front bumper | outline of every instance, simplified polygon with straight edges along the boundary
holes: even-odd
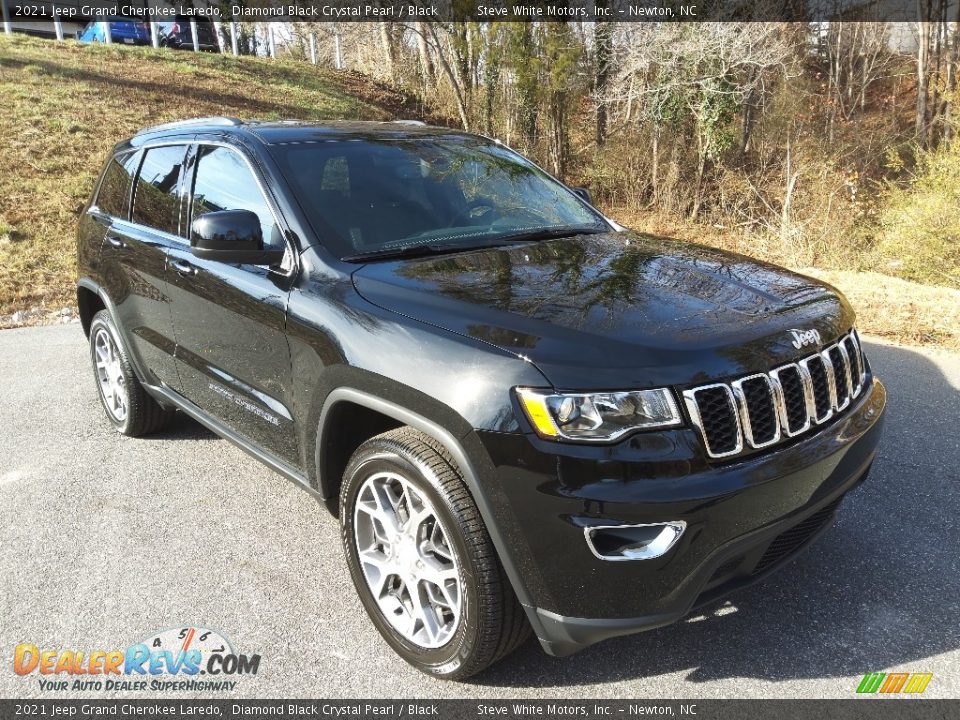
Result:
[[[794,557],[827,527],[842,496],[866,477],[879,443],[886,397],[883,385],[874,379],[869,389],[845,415],[821,430],[775,450],[731,462],[708,462],[694,430],[686,429],[638,435],[607,447],[551,443],[531,435],[480,433],[480,438],[493,463],[490,493],[499,533],[511,551],[509,561],[523,579],[528,616],[546,652],[564,656],[603,639],[642,631],[678,621],[695,607],[762,578]],[[595,557],[584,540],[584,528],[594,525],[653,523],[680,520],[687,523],[686,532],[666,554],[650,561],[608,562]]]

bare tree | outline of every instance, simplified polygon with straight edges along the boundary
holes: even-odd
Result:
[[[895,64],[896,56],[890,47],[890,24],[882,22],[829,22],[825,30],[822,45],[827,63],[828,135],[831,145],[834,140],[836,122],[839,118],[849,122],[856,114],[861,118],[865,110],[868,89],[879,80],[889,75]]]
[[[603,145],[606,138],[607,126],[607,94],[611,68],[612,44],[613,33],[611,23],[597,21],[594,25],[594,91],[596,107],[596,117],[595,140],[598,147]],[[598,0],[597,7],[606,7],[607,0]]]
[[[783,25],[772,23],[699,23],[695,25],[669,24],[655,26],[641,26],[632,31],[631,41],[619,48],[618,72],[610,86],[610,98],[633,111],[635,104],[644,107],[638,118],[653,125],[654,152],[659,156],[658,143],[665,125],[690,127],[697,152],[693,199],[689,213],[692,218],[699,213],[703,180],[708,161],[717,158],[733,141],[730,126],[733,116],[765,90],[774,77],[786,76],[794,50],[782,37]],[[658,194],[657,180],[654,176],[652,192]]]
[[[422,23],[426,29],[433,51],[454,93],[458,111],[463,129],[468,131],[470,127],[469,114],[463,89],[448,59],[439,35],[436,30],[440,23]]]

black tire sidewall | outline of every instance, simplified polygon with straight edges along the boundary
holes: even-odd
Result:
[[[429,469],[395,449],[373,446],[361,449],[345,471],[340,511],[343,543],[351,577],[367,613],[382,636],[402,658],[422,671],[441,677],[455,676],[462,667],[468,665],[479,640],[479,604],[477,568],[468,548],[463,527],[436,477]],[[412,643],[397,632],[382,614],[368,586],[359,562],[354,535],[354,507],[360,487],[369,476],[383,471],[402,475],[429,497],[453,546],[460,572],[461,592],[461,617],[456,633],[446,644],[438,648],[426,649]]]
[[[132,371],[122,344],[118,339],[118,333],[111,317],[107,311],[101,311],[96,314],[91,322],[89,333],[89,339],[90,353],[95,384],[98,396],[105,415],[108,420],[118,432],[125,434],[129,429],[135,410],[133,398],[137,380]],[[121,368],[124,375],[125,388],[127,395],[127,413],[125,418],[122,422],[117,420],[109,408],[101,387],[96,366],[96,337],[99,329],[103,329],[110,335],[119,356]]]

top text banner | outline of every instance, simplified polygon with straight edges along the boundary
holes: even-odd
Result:
[[[156,0],[134,0],[127,2],[104,0],[3,0],[10,21],[27,20],[38,22],[59,20],[80,21],[118,19],[162,21],[185,15],[217,21],[260,22],[330,22],[515,21],[542,22],[557,21],[666,22],[728,21],[820,21],[843,20],[894,21],[938,20],[932,3],[903,0],[550,0],[531,1],[491,0],[208,0],[183,5]],[[957,15],[954,7],[950,17]]]

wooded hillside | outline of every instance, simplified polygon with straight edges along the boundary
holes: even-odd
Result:
[[[947,21],[945,2],[929,0],[934,23],[423,23],[297,24],[280,54],[307,59],[311,34],[317,44],[319,62],[358,70],[413,93],[449,117],[450,123],[505,140],[571,183],[590,186],[598,203],[635,226],[709,235],[760,256],[795,264],[849,269],[863,268],[960,289],[960,226],[941,211],[960,191],[960,157],[954,147],[960,23]]]

